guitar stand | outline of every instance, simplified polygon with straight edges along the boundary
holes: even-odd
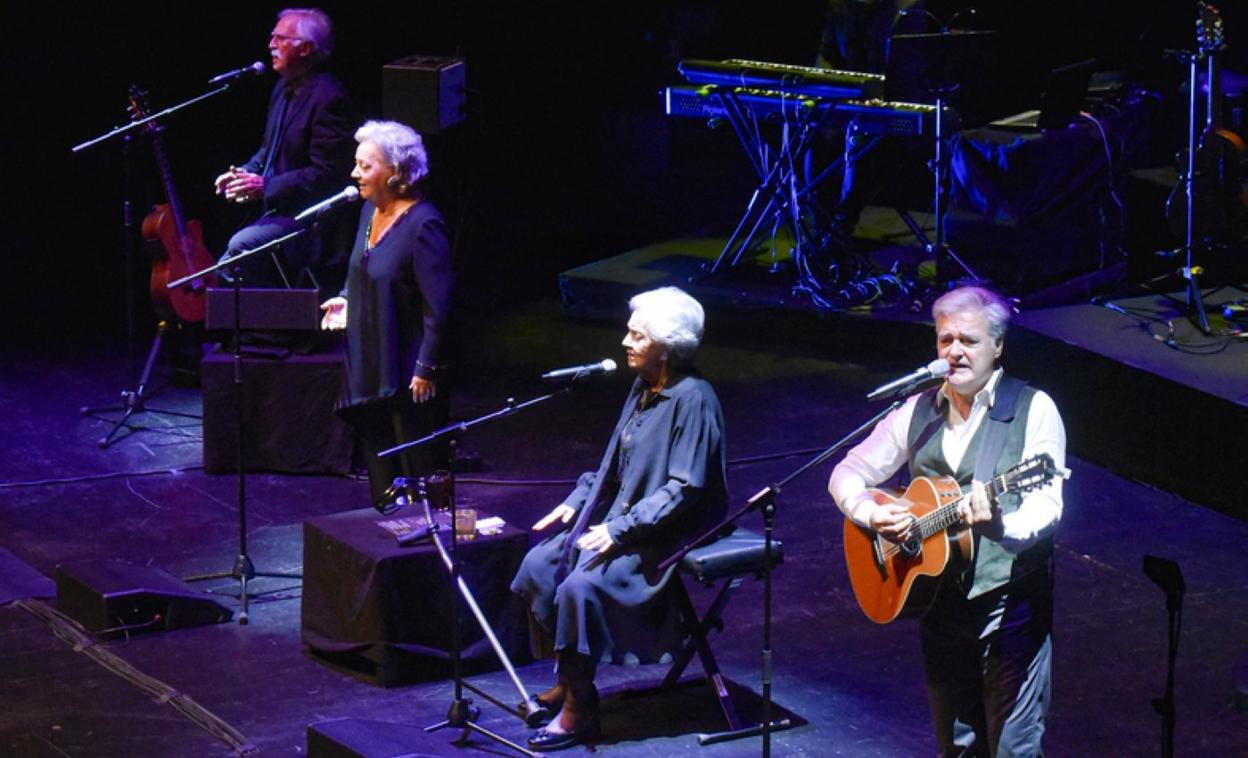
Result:
[[[80,414],[93,417],[100,413],[114,411],[124,411],[123,415],[96,445],[101,448],[109,447],[122,427],[136,432],[143,428],[129,426],[128,422],[134,414],[147,413],[171,415],[195,419],[202,418],[197,415],[146,407],[148,383],[168,325],[163,321],[159,324],[141,376],[135,380],[136,352],[136,324],[133,288],[137,242],[133,219],[133,203],[130,198],[132,185],[130,147],[134,131],[150,123],[228,90],[230,86],[228,82],[223,85],[158,112],[131,121],[72,147],[71,152],[76,154],[97,144],[119,137],[122,141],[122,170],[123,226],[125,242],[125,264],[127,338],[131,387],[121,392],[122,404],[113,406],[80,408]],[[189,281],[199,275],[185,278]]]
[[[124,411],[123,415],[113,422],[113,426],[106,435],[97,441],[97,447],[103,449],[108,447],[117,440],[116,436],[123,427],[132,432],[141,431],[150,427],[132,426],[128,423],[135,414],[160,414],[198,420],[203,419],[200,415],[164,409],[149,408],[146,404],[149,394],[151,375],[162,346],[164,334],[169,328],[169,323],[163,320],[159,322],[142,371],[136,382],[132,383],[133,389],[126,389],[121,392],[122,403],[118,405],[80,408],[80,415],[103,419],[99,414],[109,412]]]
[[[1189,96],[1187,160],[1184,174],[1181,178],[1186,198],[1186,231],[1184,248],[1185,262],[1179,272],[1184,281],[1186,311],[1190,321],[1206,336],[1214,336],[1204,304],[1197,277],[1202,272],[1194,263],[1196,242],[1194,180],[1196,173],[1198,92],[1199,88],[1198,65],[1202,58],[1202,52],[1192,52],[1184,55],[1189,68]],[[1206,55],[1209,68],[1209,81],[1211,88],[1215,80],[1216,62],[1214,55]],[[1207,94],[1211,102],[1216,93],[1211,91]]]

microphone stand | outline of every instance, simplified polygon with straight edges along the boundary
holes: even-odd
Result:
[[[289,572],[257,572],[247,552],[246,504],[245,475],[243,458],[244,428],[244,393],[242,365],[241,314],[241,261],[251,256],[268,250],[304,233],[308,227],[304,227],[264,244],[237,254],[202,270],[169,283],[168,288],[173,289],[230,265],[233,296],[233,374],[235,410],[235,461],[239,523],[239,553],[232,568],[228,571],[194,575],[185,578],[187,582],[229,578],[238,580],[240,609],[238,619],[240,626],[249,623],[248,607],[250,597],[246,584],[255,577],[302,579],[301,573]]]
[[[451,601],[452,646],[451,653],[454,694],[446,719],[424,729],[429,732],[451,727],[461,729],[461,736],[455,744],[463,745],[469,732],[474,731],[528,756],[536,756],[533,752],[483,728],[475,722],[481,713],[464,694],[465,688],[520,718],[529,726],[535,727],[552,715],[549,709],[539,704],[535,695],[530,695],[518,676],[508,656],[481,610],[468,586],[460,575],[457,557],[457,534],[455,528],[457,506],[452,496],[450,506],[450,519],[452,526],[451,550],[447,552],[439,537],[422,478],[418,497],[422,501],[433,542],[449,572],[449,580],[462,596],[521,699],[519,707],[510,705],[463,679],[459,625],[459,605],[452,592]],[[563,388],[519,403],[510,397],[504,407],[471,420],[448,425],[421,438],[380,451],[377,457],[387,457],[453,433],[461,432],[480,424],[505,417],[571,391],[575,385],[575,379]],[[396,488],[409,486],[409,482],[400,477],[393,482]],[[451,493],[455,491],[452,479]]]
[[[754,510],[761,510],[764,524],[764,551],[763,574],[764,588],[762,670],[762,713],[761,723],[738,730],[709,735],[702,743],[706,744],[762,734],[762,755],[766,758],[770,757],[770,734],[793,726],[789,719],[771,722],[772,642],[772,546],[777,497],[788,484],[825,461],[906,401],[903,396],[778,482],[768,485],[747,500],[744,505],[658,565],[660,574],[679,562],[691,551],[718,538],[741,517]]]
[[[128,423],[134,414],[149,413],[197,419],[199,415],[146,407],[150,376],[159,353],[166,325],[164,321],[160,322],[148,352],[142,373],[137,376],[137,326],[135,296],[133,284],[136,266],[136,250],[139,244],[134,222],[134,205],[132,197],[131,150],[133,138],[132,131],[158,119],[227,90],[228,84],[149,116],[135,120],[72,147],[71,152],[76,153],[116,137],[122,137],[121,185],[122,189],[126,322],[129,384],[121,393],[122,402],[118,405],[80,407],[80,415],[93,416],[105,412],[122,411],[123,415],[113,423],[112,428],[96,442],[99,448],[108,448],[123,427],[135,431]]]

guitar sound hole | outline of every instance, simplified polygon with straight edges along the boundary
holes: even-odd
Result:
[[[914,536],[903,542],[897,544],[902,555],[909,559],[913,559],[920,555],[922,550],[922,542]]]

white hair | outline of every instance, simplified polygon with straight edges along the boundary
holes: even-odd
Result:
[[[669,365],[680,367],[690,364],[699,346],[704,330],[705,313],[701,304],[687,293],[677,287],[669,286],[640,293],[630,299],[629,305],[650,338],[662,345],[668,352]]]
[[[279,20],[287,16],[295,16],[295,31],[299,38],[311,43],[313,47],[312,57],[314,61],[319,62],[329,57],[332,52],[334,41],[332,24],[328,16],[324,11],[314,8],[287,8],[276,14]]]
[[[428,174],[428,159],[421,135],[406,125],[393,121],[369,120],[359,127],[354,135],[357,143],[369,142],[377,146],[389,164],[395,169],[399,184],[399,194],[405,194],[420,180]]]
[[[932,305],[932,315],[934,320],[957,313],[972,312],[982,312],[987,320],[990,338],[998,342],[1006,333],[1011,314],[1009,305],[1002,296],[988,289],[974,286],[968,286],[952,290],[938,298]]]

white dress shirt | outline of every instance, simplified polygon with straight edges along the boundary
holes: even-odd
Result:
[[[887,480],[909,461],[908,439],[911,422],[919,395],[915,394],[882,420],[864,441],[854,447],[834,469],[829,482],[829,491],[843,513],[855,523],[869,528],[871,509],[878,507],[866,489]],[[999,543],[1010,552],[1020,552],[1038,540],[1052,533],[1061,517],[1063,507],[1061,477],[1056,477],[1048,484],[1025,494],[1017,510],[1003,515],[1003,536]],[[991,409],[1003,371],[997,368],[983,389],[976,394],[969,417],[964,419],[949,398],[947,385],[939,389],[945,420],[942,441],[942,454],[951,471],[957,470],[977,430]],[[1066,438],[1062,420],[1052,399],[1038,389],[1033,396],[1027,416],[1022,458],[1026,460],[1041,453],[1049,453],[1059,470],[1064,470]]]

